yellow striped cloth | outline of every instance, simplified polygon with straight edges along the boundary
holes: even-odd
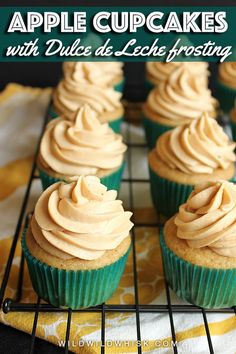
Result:
[[[9,84],[0,96],[0,213],[2,221],[0,225],[0,281],[3,274],[11,242],[30,171],[33,156],[42,121],[50,96],[50,89],[36,89],[25,87],[15,84]],[[152,228],[137,228],[137,261],[139,284],[139,303],[144,304],[166,304],[159,245],[157,241],[157,235],[158,231]],[[106,313],[106,353],[133,353],[137,352],[136,314],[124,313]],[[101,341],[101,315],[97,313],[73,313],[72,318],[70,338],[70,350],[76,353],[99,353]],[[152,314],[144,313],[140,315],[142,346],[143,352],[152,353],[172,353],[171,342],[171,335],[168,314]],[[180,353],[208,353],[208,347],[202,315],[198,314],[174,314],[178,349]],[[215,353],[232,354],[236,352],[236,319],[234,315],[228,314],[207,314]],[[57,345],[63,345],[66,331],[67,313],[39,313],[36,335]],[[133,274],[131,254],[119,287],[113,297],[109,300],[109,304],[134,304]],[[153,212],[146,184],[134,186],[136,218],[152,218]],[[6,315],[0,312],[0,321],[8,325],[22,330],[31,333],[34,316],[32,313],[10,313]],[[21,250],[18,244],[14,259],[10,278],[5,296],[14,298]],[[27,269],[25,269],[23,287],[22,302],[36,301],[36,296],[32,288]],[[141,163],[143,168],[135,170],[136,176],[147,173],[145,153],[141,157],[135,149],[132,153],[134,167]],[[32,210],[41,191],[40,182],[36,181],[33,186],[28,210]],[[141,128],[134,127],[132,131],[133,137],[137,141],[143,138]],[[128,190],[124,183],[121,193],[121,199],[128,204]],[[172,303],[182,303],[175,295],[171,293]],[[143,197],[145,192],[145,202]]]

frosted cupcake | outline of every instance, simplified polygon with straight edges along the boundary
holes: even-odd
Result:
[[[173,216],[178,210],[179,205],[185,202],[195,185],[202,182],[214,181],[219,179],[232,180],[234,176],[234,162],[236,158],[234,153],[235,143],[231,142],[223,130],[214,119],[204,114],[201,118],[194,120],[192,123],[178,127],[161,135],[157,142],[156,146],[149,154],[149,167],[150,173],[151,191],[154,204],[158,212],[167,216]]]
[[[69,120],[73,119],[75,110],[76,111],[84,105],[87,104],[95,111],[101,123],[109,123],[109,124],[115,132],[120,132],[121,124],[124,113],[123,107],[121,103],[121,93],[117,92],[113,88],[100,86],[87,82],[77,82],[71,75],[67,75],[64,79],[60,81],[53,94],[53,108],[50,114],[52,118],[54,118],[59,115]]]
[[[92,176],[86,176],[68,184],[61,182],[56,183],[43,192],[36,205],[34,214],[27,230],[22,237],[22,247],[27,262],[32,283],[37,294],[43,299],[55,306],[64,307],[75,309],[98,305],[107,300],[116,290],[123,272],[130,247],[130,239],[129,232],[133,225],[130,219],[132,213],[124,211],[121,201],[116,200],[117,192],[113,190],[109,190],[101,184],[99,178]]]
[[[206,86],[201,76],[193,75],[186,66],[181,66],[172,72],[167,81],[160,83],[160,85],[151,91],[143,108],[144,120],[144,124],[148,146],[151,148],[155,146],[156,141],[159,136],[166,131],[172,129],[177,126],[188,123],[201,116],[203,111],[209,113],[212,117],[216,117],[217,101],[212,97],[211,92]]]
[[[180,206],[178,213],[165,224],[164,235],[161,235],[161,244],[166,277],[169,284],[179,297],[195,305],[208,308],[219,308],[236,306],[236,185],[223,180],[214,182],[207,182],[196,186],[186,202]]]
[[[85,83],[89,83],[100,86],[105,87],[110,87],[114,88],[117,92],[122,92],[124,86],[123,63],[121,62],[65,62],[63,65],[63,71],[64,77],[70,77],[74,80],[79,83],[83,82]]]
[[[219,65],[219,71],[217,83],[217,96],[219,100],[221,109],[226,113],[228,113],[233,109],[236,96],[236,62],[226,62]]]
[[[106,185],[109,189],[119,189],[122,174],[124,166],[124,154],[127,147],[122,141],[122,136],[114,133],[107,123],[102,123],[97,119],[96,114],[89,106],[84,106],[76,112],[74,119],[71,121],[60,118],[60,117],[49,122],[42,138],[40,146],[37,164],[44,189],[56,182],[61,180],[66,181],[72,176],[89,175],[95,175],[101,179],[102,183]]]
[[[208,67],[208,63],[202,62],[171,62],[167,63],[161,62],[146,62],[146,85],[147,93],[156,86],[163,82],[167,81],[171,73],[181,66],[186,66],[190,72],[194,75],[198,76],[202,76],[202,78],[205,82],[206,86],[208,85],[208,78],[209,74]]]

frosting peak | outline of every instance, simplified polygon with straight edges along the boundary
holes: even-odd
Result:
[[[119,62],[100,62],[102,63],[96,62],[97,63],[89,62],[65,62],[63,65],[64,76],[69,78],[78,83],[89,83],[105,87],[112,86],[112,85],[117,77],[122,77],[123,75],[122,69],[123,63]]]
[[[130,220],[132,213],[124,211],[121,201],[116,200],[117,192],[113,190],[108,191],[106,187],[100,183],[99,177],[91,176],[81,176],[77,180],[67,184],[60,182],[53,185],[43,192],[36,205],[34,216],[32,220],[32,232],[36,241],[42,248],[46,247],[48,252],[63,259],[67,259],[75,257],[88,260],[96,259],[100,257],[108,250],[116,248],[129,234],[129,232],[133,225]]]
[[[67,176],[91,174],[96,174],[100,170],[107,170],[116,169],[121,166],[126,148],[122,141],[122,136],[114,133],[107,123],[102,124],[97,118],[96,113],[88,106],[84,106],[75,113],[72,121],[65,120],[61,118],[54,119],[48,124],[42,139],[40,147],[40,152],[39,157],[43,167],[52,169],[55,172]]]
[[[208,78],[209,74],[208,69],[208,63],[204,62],[199,62],[195,63],[189,62],[172,62],[168,63],[156,62],[148,62],[146,65],[147,73],[153,81],[157,85],[164,81],[168,80],[169,77],[172,72],[181,66],[185,66],[185,67],[191,74],[201,76],[204,83],[207,85]]]
[[[91,131],[107,127],[107,124],[101,124],[97,118],[96,112],[92,110],[89,106],[85,104],[82,108],[76,111],[74,115],[74,125],[75,129],[79,131],[86,130]]]
[[[59,114],[64,115],[68,119],[73,119],[72,117],[73,113],[84,105],[87,104],[99,115],[99,119],[102,120],[102,115],[109,113],[110,114],[117,110],[122,110],[122,105],[120,101],[122,96],[122,94],[116,91],[110,87],[105,87],[97,85],[87,82],[77,82],[73,80],[70,76],[66,77],[59,83],[54,92],[53,98],[53,102],[56,110]]]
[[[178,127],[163,134],[160,137],[157,141],[156,150],[158,155],[170,168],[177,169],[185,173],[191,174],[194,173],[203,173],[210,174],[217,168],[227,169],[231,163],[235,161],[236,157],[234,153],[235,143],[231,142],[223,130],[214,119],[209,117],[205,112],[201,118],[194,120],[192,123]]]
[[[187,68],[186,65],[182,65],[171,73],[167,81],[160,83],[160,85],[151,91],[147,99],[147,103],[151,110],[158,115],[163,118],[170,120],[178,125],[187,123],[201,116],[202,112],[208,112],[211,116],[215,116],[216,112],[217,101],[212,97],[211,92],[206,86],[202,79],[201,75],[192,74]]]
[[[222,181],[204,183],[196,186],[186,202],[186,203],[180,206],[179,211],[175,218],[175,223],[177,227],[177,236],[182,239],[185,239],[190,248],[196,248],[209,247],[215,252],[221,255],[231,257],[236,257],[236,186],[232,183],[221,180]]]

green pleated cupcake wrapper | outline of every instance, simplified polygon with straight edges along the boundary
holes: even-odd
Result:
[[[113,189],[119,191],[123,172],[125,166],[125,162],[123,162],[119,169],[109,175],[105,176],[101,178],[101,183],[105,185],[108,189],[108,190]],[[46,172],[39,168],[39,173],[42,184],[43,190],[47,189],[49,186],[57,182],[64,181],[66,182],[66,179],[61,178],[57,178],[49,175]]]
[[[158,213],[162,214],[168,217],[173,216],[178,210],[180,205],[186,202],[187,199],[193,189],[193,185],[182,184],[171,181],[161,177],[154,172],[149,165],[150,182],[152,199],[156,209],[157,209]]]
[[[115,133],[120,133],[121,131],[121,125],[123,121],[123,117],[120,117],[116,119],[109,122],[109,125]],[[58,118],[58,114],[55,111],[53,107],[53,105],[50,105],[48,109],[48,113],[49,119],[50,120],[57,118]]]
[[[48,114],[50,118],[50,120],[53,119],[58,118],[59,115],[57,114],[53,106],[53,104],[51,104],[48,109]]]
[[[110,128],[116,133],[119,134],[121,131],[121,125],[123,121],[123,117],[116,119],[110,122],[109,123]]]
[[[142,117],[145,133],[147,144],[149,148],[150,149],[154,148],[156,144],[157,139],[164,133],[174,128],[175,127],[163,125],[158,123],[159,122],[155,122],[147,117],[143,114]]]
[[[119,91],[117,92],[123,93],[124,88],[125,84],[125,79],[122,79],[121,81],[113,86],[114,90]]]
[[[218,80],[216,82],[216,95],[220,103],[220,106],[222,110],[226,113],[228,113],[233,109],[235,100],[236,98],[236,89],[232,88],[229,87],[224,84]]]
[[[169,218],[179,211],[179,206],[186,202],[187,199],[191,193],[195,185],[190,185],[178,183],[161,177],[151,169],[150,165],[149,167],[150,183],[152,200],[155,207],[158,213],[163,215]],[[235,182],[235,177],[234,177],[228,181]]]
[[[192,264],[174,254],[167,246],[162,233],[160,234],[163,262],[165,270],[165,275],[168,283],[173,290],[181,299],[198,306],[206,308],[221,308],[235,306],[236,304],[236,269],[217,269],[204,267]]]
[[[27,263],[32,284],[35,291],[40,297],[54,306],[58,307],[76,309],[89,307],[98,305],[108,300],[114,293],[118,286],[125,267],[126,262],[130,249],[119,259],[115,262],[107,266],[93,270],[65,270],[52,267],[40,261],[31,255],[27,247],[25,239],[26,230],[22,237],[22,247],[24,254]]]
[[[232,131],[232,135],[233,141],[236,141],[236,123],[234,121],[230,120],[231,129]]]

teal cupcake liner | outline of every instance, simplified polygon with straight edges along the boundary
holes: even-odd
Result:
[[[119,191],[120,187],[121,180],[125,165],[125,161],[123,163],[118,170],[107,176],[101,178],[101,183],[105,185],[108,189],[109,190],[113,189]],[[46,189],[51,185],[57,182],[61,181],[65,181],[67,180],[58,178],[48,175],[46,172],[39,168],[39,173],[43,189],[44,190]]]
[[[59,115],[58,115],[54,109],[53,104],[50,104],[48,110],[48,115],[50,119],[51,120],[57,118],[58,118]]]
[[[35,291],[40,297],[54,306],[58,307],[76,309],[94,306],[101,304],[110,298],[117,288],[124,270],[126,262],[130,249],[119,259],[115,262],[107,266],[93,270],[65,270],[52,267],[40,261],[31,255],[27,247],[25,239],[26,231],[25,229],[22,238],[22,247],[24,254],[27,263],[32,284]]]
[[[125,162],[123,162],[123,163],[119,169],[111,174],[107,176],[102,177],[101,179],[101,183],[105,185],[108,189],[109,190],[115,190],[119,191],[122,178],[122,177],[124,170],[125,166]]]
[[[113,86],[114,90],[119,91],[117,92],[123,93],[125,84],[125,79],[122,79],[121,81]]]
[[[168,217],[172,216],[177,213],[180,205],[186,202],[187,199],[194,187],[193,185],[187,185],[174,182],[161,177],[154,172],[149,165],[150,183],[152,200],[155,207],[158,213],[162,214]]]
[[[236,123],[230,119],[230,123],[232,134],[233,141],[236,141]]]
[[[224,84],[218,80],[216,82],[216,95],[220,103],[220,106],[222,110],[226,113],[229,113],[234,107],[236,96],[236,89],[232,88],[229,87]]]
[[[170,217],[177,213],[179,209],[179,206],[186,202],[187,199],[191,193],[195,185],[190,185],[178,183],[161,177],[151,169],[149,165],[150,184],[152,200],[155,207],[158,213],[163,215],[167,217]],[[235,182],[235,176],[228,181]]]
[[[123,121],[123,117],[116,119],[110,122],[109,123],[110,128],[116,133],[119,134],[121,131],[121,125]]]
[[[61,181],[65,181],[66,183],[66,180],[54,177],[53,177],[49,175],[44,171],[42,169],[38,168],[38,170],[41,182],[43,189],[44,190],[48,189],[47,188],[53,184]]]
[[[150,149],[154,148],[156,144],[157,139],[164,133],[174,128],[175,127],[163,125],[158,123],[159,122],[155,122],[147,117],[143,114],[142,116],[143,126],[144,124],[145,133],[147,144],[149,148]]]
[[[236,269],[221,269],[202,267],[188,262],[174,254],[166,245],[163,234],[161,232],[160,241],[162,251],[162,255],[166,278],[168,283],[173,290],[181,299],[198,306],[206,308],[221,308],[235,306],[236,304]]]
[[[123,119],[123,117],[121,117],[109,122],[109,125],[115,133],[120,133],[121,131],[121,126]],[[48,109],[48,115],[50,120],[57,118],[58,118],[58,114],[55,111],[53,107],[53,105],[50,105]]]

